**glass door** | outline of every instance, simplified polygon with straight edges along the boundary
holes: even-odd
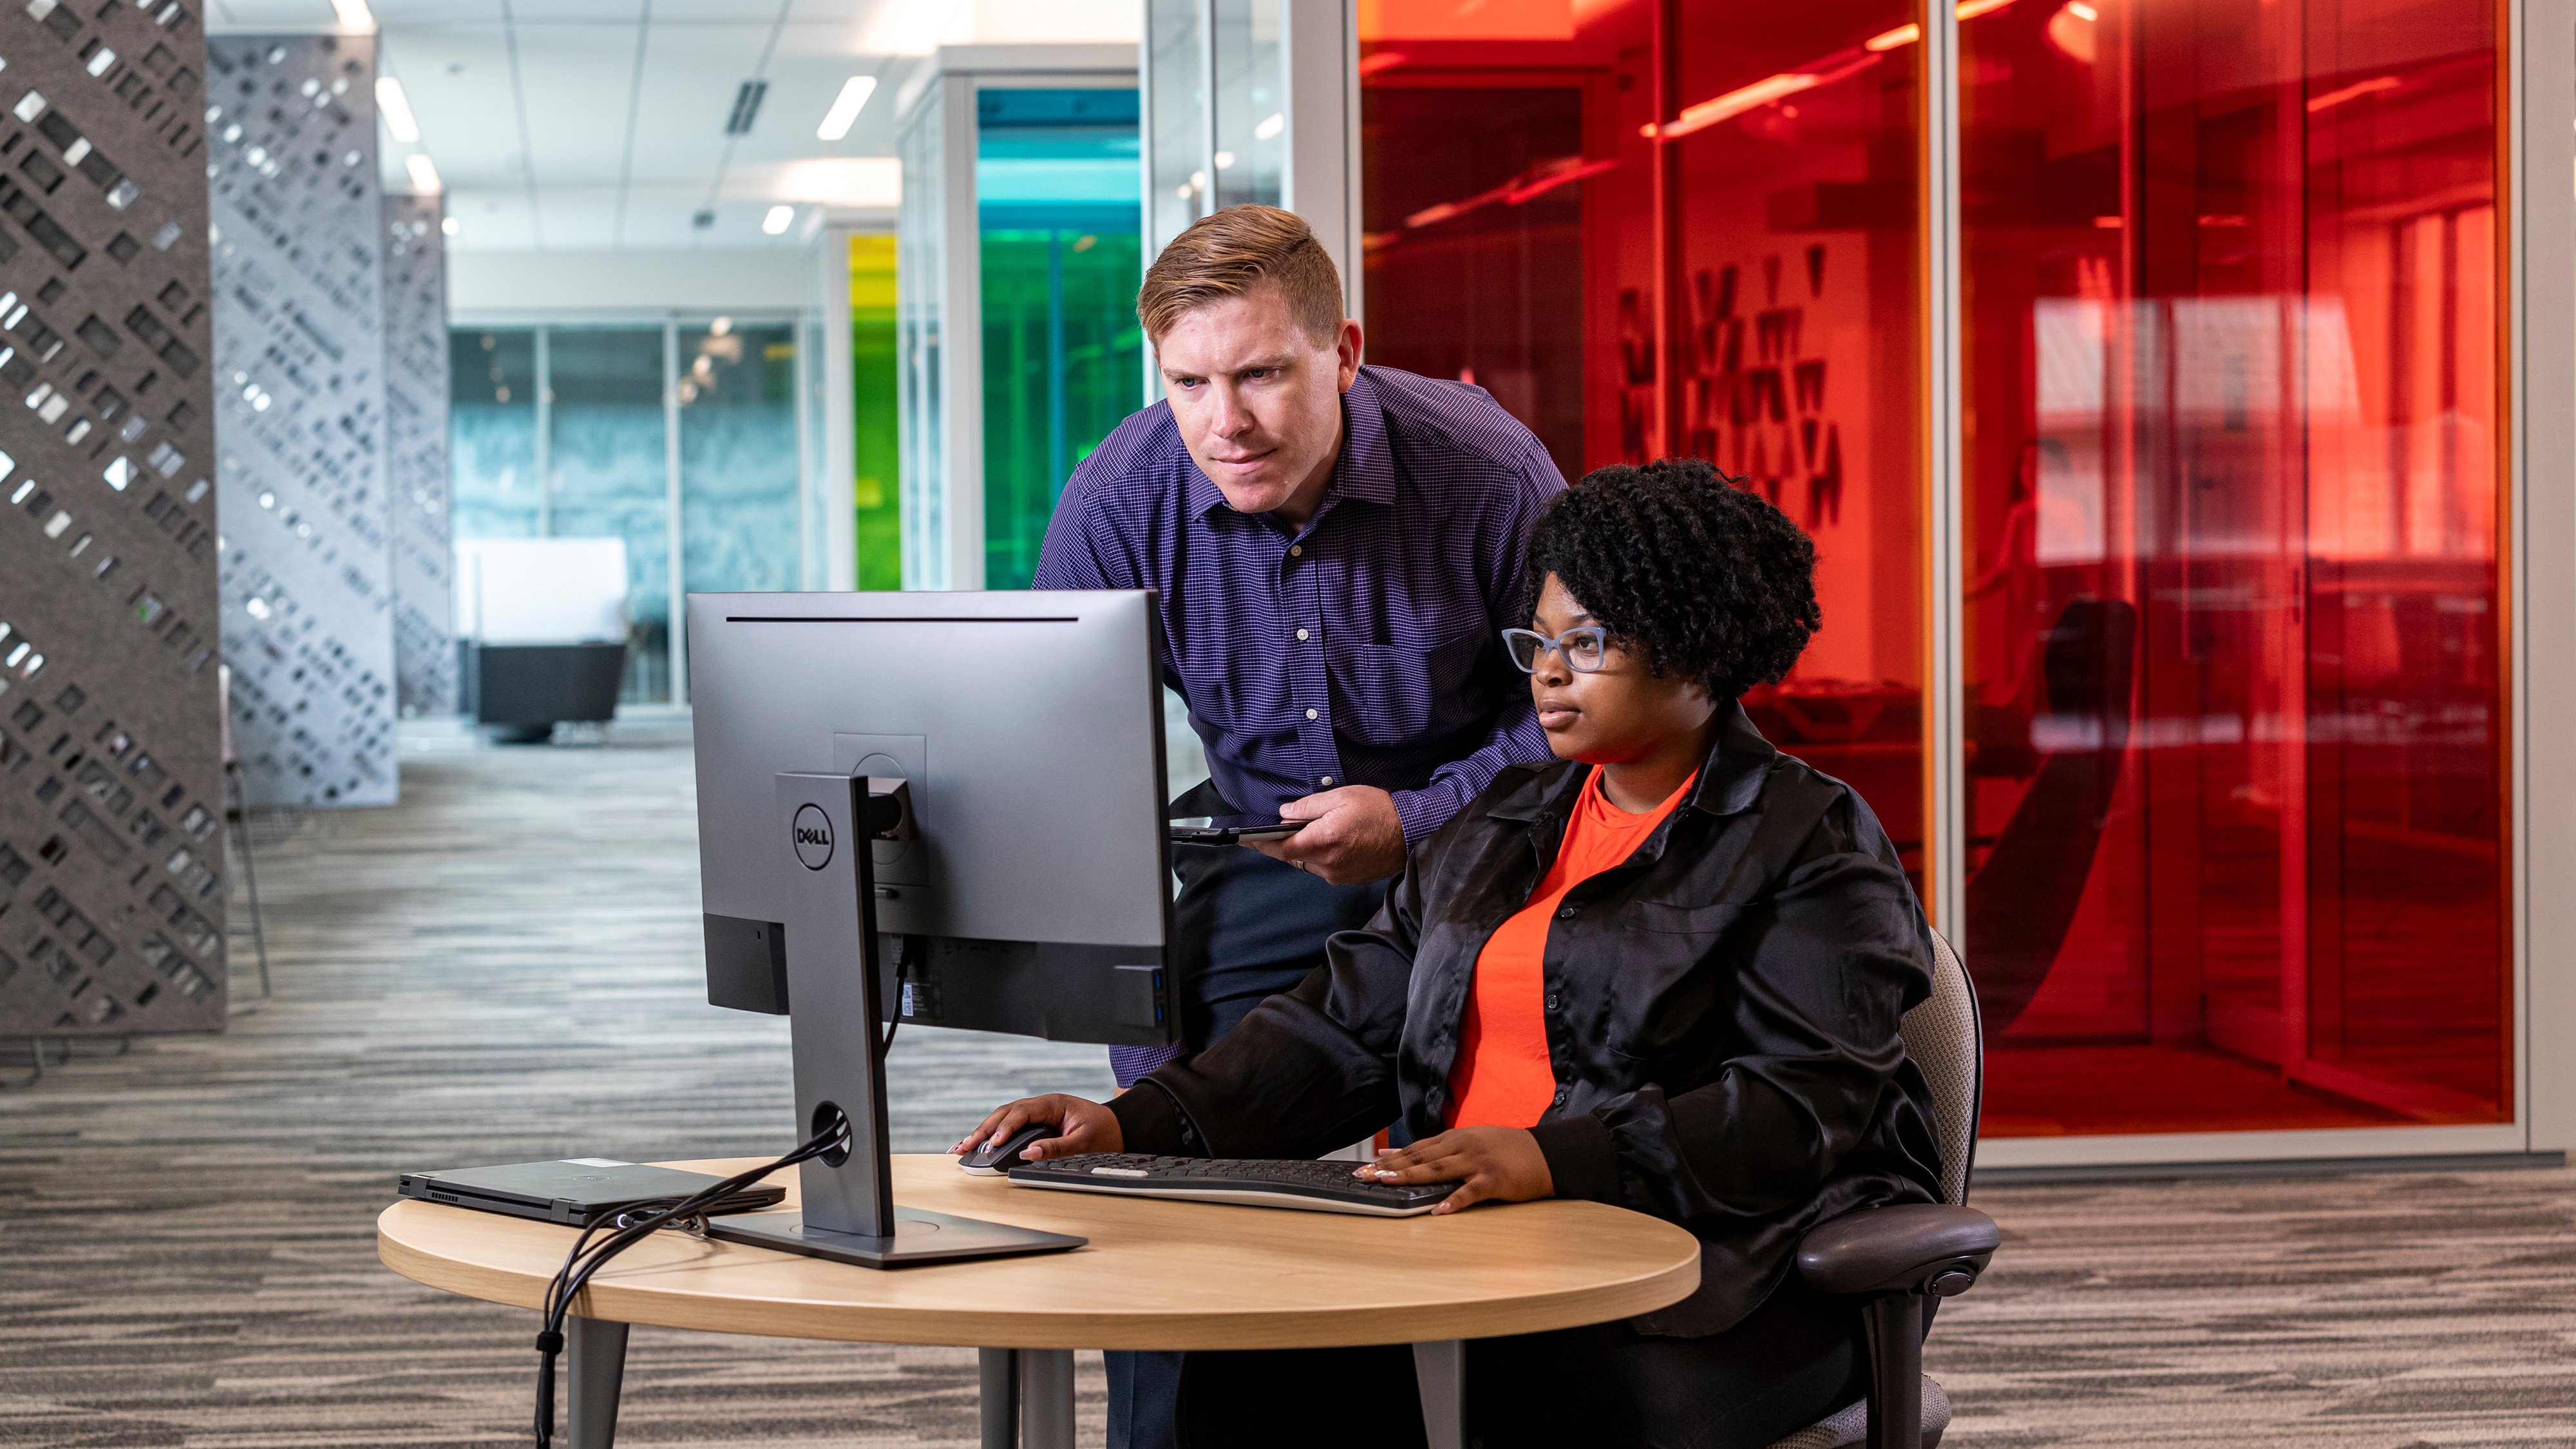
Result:
[[[2019,0],[1962,7],[1966,427],[1967,941],[1989,1029],[1988,1132],[2039,1134],[2503,1122],[2512,1118],[2498,364],[2497,8],[2480,0]]]

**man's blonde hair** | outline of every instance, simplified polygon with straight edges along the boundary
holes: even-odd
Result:
[[[1188,227],[1163,250],[1148,270],[1137,298],[1137,314],[1148,342],[1155,345],[1184,315],[1218,300],[1244,295],[1260,284],[1278,287],[1294,320],[1316,346],[1330,345],[1344,319],[1342,285],[1334,262],[1303,219],[1284,209],[1249,203],[1217,211]]]

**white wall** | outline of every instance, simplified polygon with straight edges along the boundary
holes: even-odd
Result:
[[[688,311],[800,311],[815,303],[815,265],[811,249],[780,247],[753,249],[490,251],[450,251],[448,279],[451,316],[496,321],[512,313],[562,318],[585,312]]]

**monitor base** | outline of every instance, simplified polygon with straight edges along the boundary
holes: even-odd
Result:
[[[897,1231],[892,1237],[857,1234],[806,1226],[798,1212],[767,1212],[716,1217],[708,1220],[707,1235],[712,1239],[880,1269],[1062,1251],[1087,1245],[1088,1239],[898,1206],[894,1213]]]

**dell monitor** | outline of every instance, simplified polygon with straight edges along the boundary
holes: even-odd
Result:
[[[1156,1046],[1176,1039],[1175,994],[1164,970],[1171,908],[1158,640],[1150,592],[695,594],[687,603],[709,1000],[720,1006],[790,1015],[800,1131],[820,1130],[838,1112],[853,1131],[847,1158],[803,1164],[801,1222],[774,1213],[717,1220],[714,1236],[878,1266],[1072,1246],[1074,1240],[894,1208],[888,1192],[881,1030],[895,1021],[1010,1032],[1070,1041]]]

